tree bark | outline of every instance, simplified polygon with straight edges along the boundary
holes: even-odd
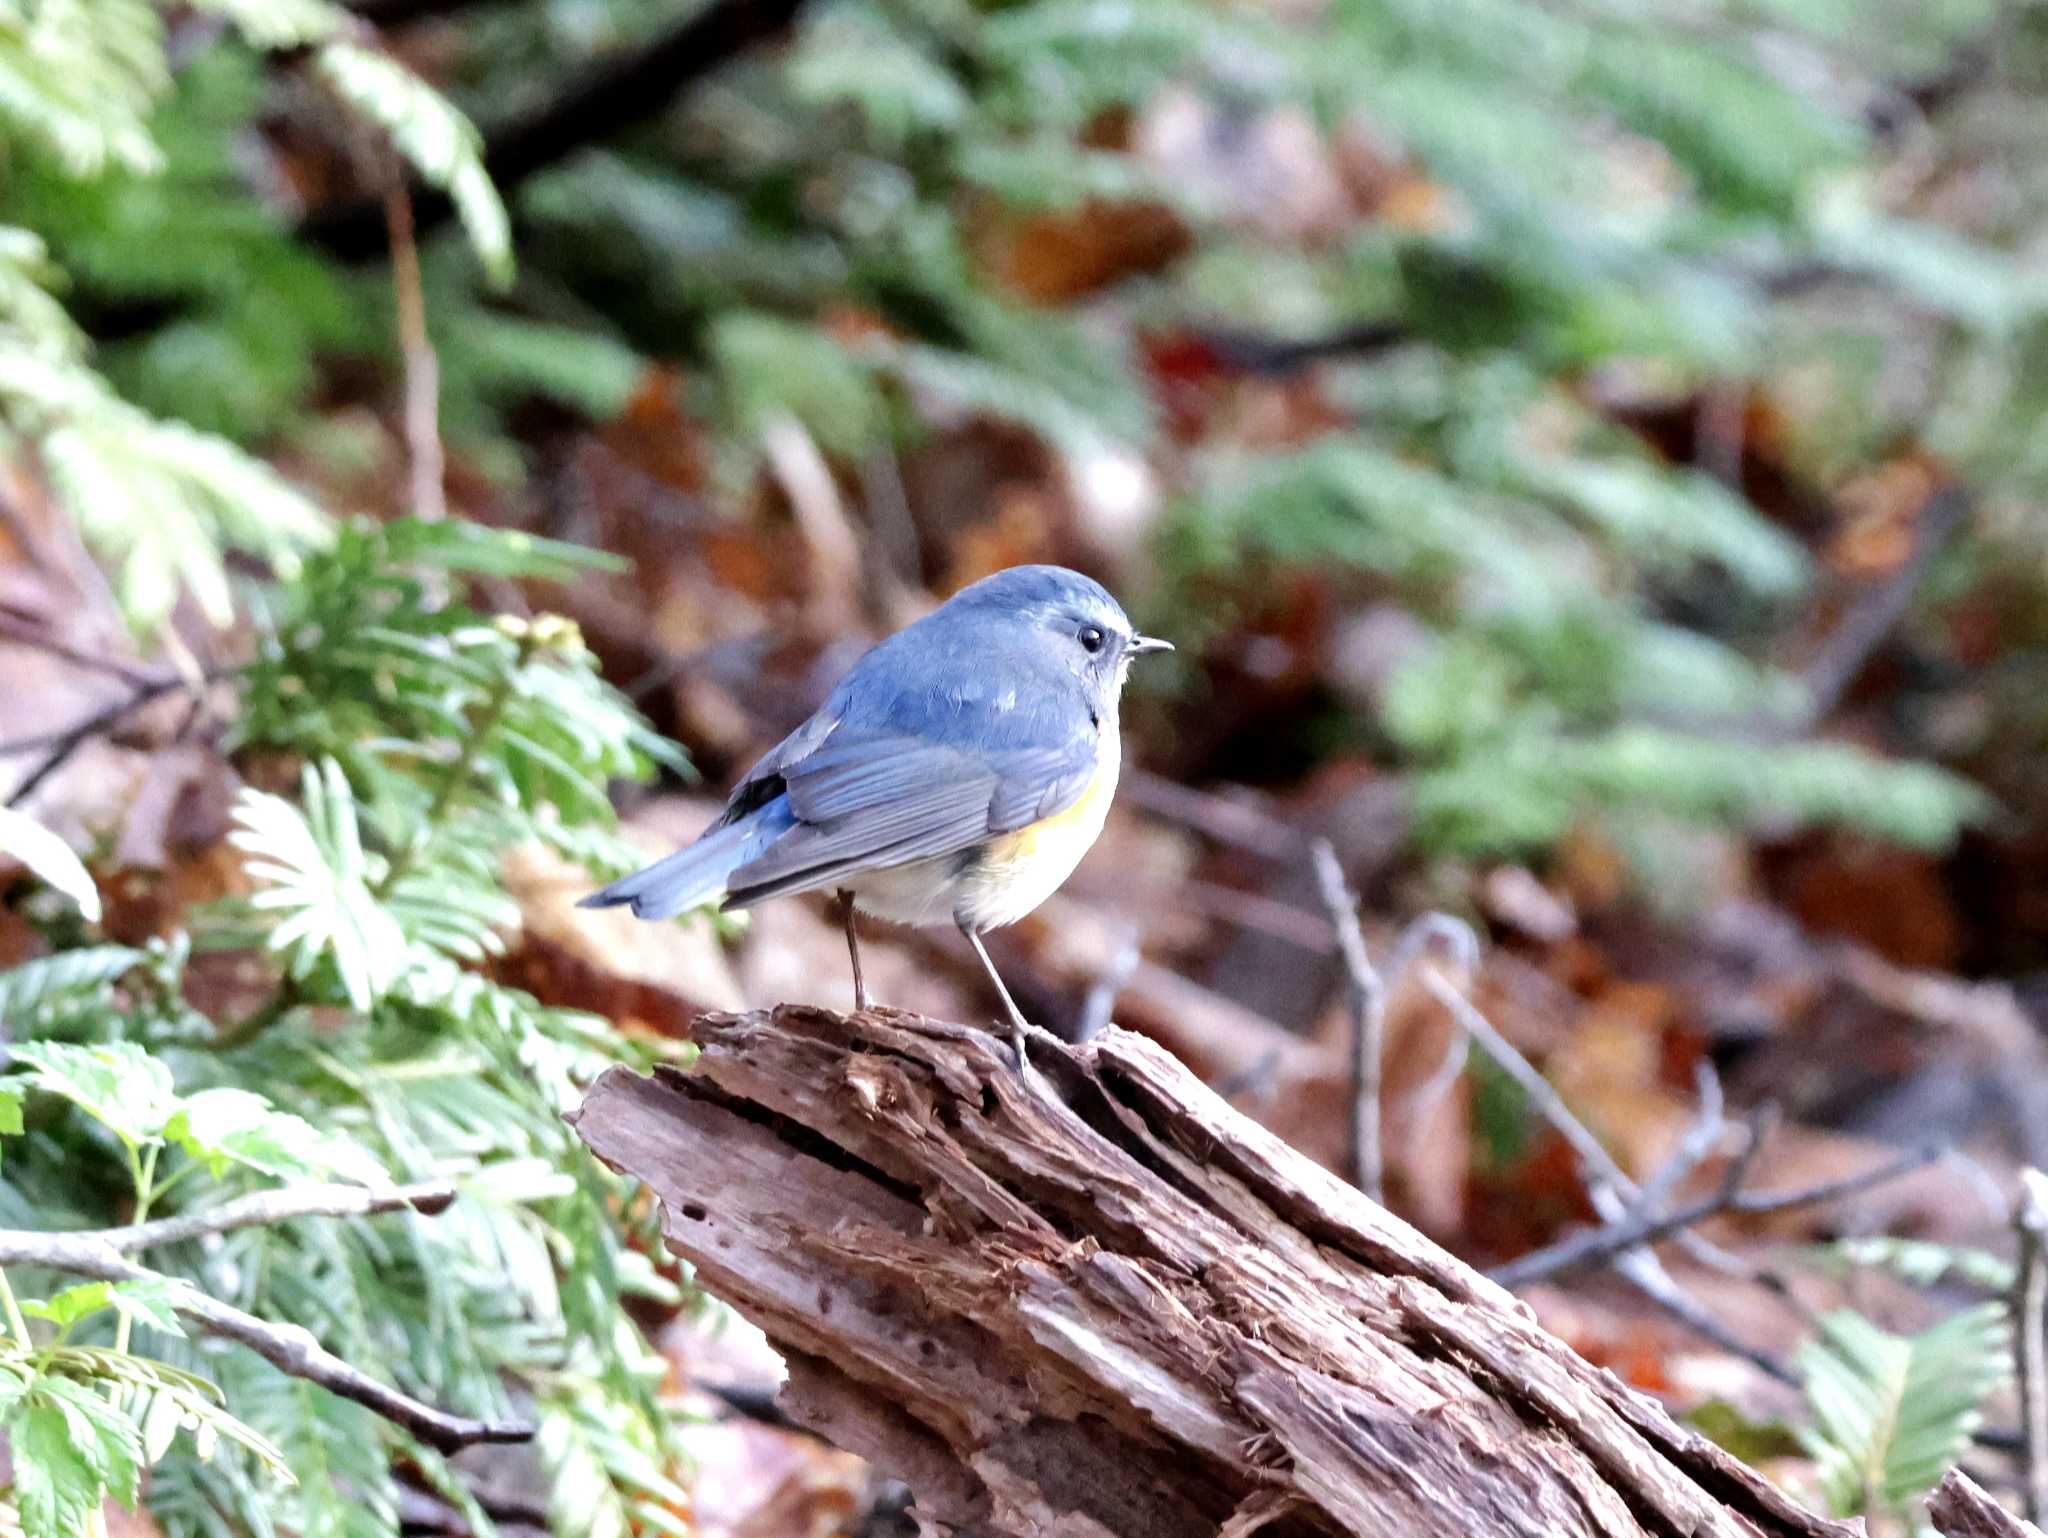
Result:
[[[1082,1048],[1034,1034],[1028,1076],[990,1033],[883,1009],[853,1016],[789,1006],[699,1021],[697,1069],[645,1078],[616,1068],[596,1083],[574,1120],[598,1157],[645,1182],[663,1203],[666,1239],[707,1287],[763,1327],[790,1363],[782,1403],[791,1417],[906,1481],[936,1528],[1009,1538],[1231,1538],[1350,1534],[1363,1538],[1637,1538],[1853,1538],[1857,1527],[1812,1515],[1758,1475],[1542,1330],[1515,1298],[1226,1105],[1152,1041],[1113,1028]]]

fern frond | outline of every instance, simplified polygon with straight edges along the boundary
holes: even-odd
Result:
[[[439,93],[391,57],[352,42],[336,40],[321,47],[316,55],[317,67],[343,100],[388,132],[396,149],[431,183],[448,193],[472,246],[492,281],[500,285],[509,283],[513,270],[509,217],[483,163],[481,138],[472,124]]]
[[[2010,1338],[2003,1305],[1989,1304],[1960,1313],[1916,1337],[1888,1334],[1859,1314],[1844,1311],[1830,1316],[1800,1354],[1812,1423],[1800,1431],[1801,1441],[1816,1461],[1826,1496],[1838,1514],[1896,1514],[1934,1485],[1961,1454],[1982,1420],[1983,1401],[2010,1376]]]

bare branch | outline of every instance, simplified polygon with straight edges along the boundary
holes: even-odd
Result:
[[[1350,1160],[1353,1182],[1374,1201],[1384,1200],[1380,1100],[1387,987],[1372,963],[1360,927],[1357,896],[1349,890],[1333,846],[1321,837],[1311,843],[1311,855],[1320,896],[1334,928],[1347,983],[1346,994],[1351,1019],[1350,1060],[1351,1091]]]
[[[64,642],[44,628],[13,612],[0,609],[0,642],[46,653],[79,669],[112,677],[133,688],[146,687],[157,680],[132,662],[111,656],[88,652]]]
[[[1623,1251],[1670,1237],[1719,1214],[1755,1216],[1829,1203],[1883,1185],[1941,1160],[1945,1151],[1936,1144],[1908,1151],[1891,1160],[1851,1176],[1782,1191],[1746,1192],[1724,1180],[1722,1188],[1711,1196],[1660,1215],[1646,1215],[1590,1229],[1496,1268],[1490,1275],[1504,1286],[1512,1287],[1573,1272],[1605,1261]]]
[[[456,1416],[422,1403],[374,1379],[327,1350],[302,1326],[271,1323],[186,1285],[176,1287],[171,1305],[210,1333],[246,1346],[287,1374],[310,1381],[369,1409],[446,1454],[482,1442],[517,1442],[531,1439],[533,1427],[519,1422],[483,1421]],[[0,1230],[0,1266],[36,1266],[110,1282],[160,1279],[160,1275],[128,1260],[101,1235],[90,1233],[41,1233]]]
[[[2018,1240],[2018,1268],[2012,1299],[2023,1445],[2021,1461],[2022,1489],[2027,1517],[2036,1523],[2048,1516],[2048,1175],[2031,1168],[2022,1171],[2022,1189],[2012,1217]]]
[[[439,361],[428,332],[411,192],[394,154],[385,152],[383,208],[388,235],[403,378],[402,421],[407,448],[411,511],[420,518],[436,522],[446,516],[445,459],[439,426]]]
[[[1494,1027],[1481,1011],[1432,965],[1424,964],[1417,972],[1423,985],[1449,1013],[1467,1035],[1517,1084],[1543,1117],[1565,1139],[1591,1175],[1632,1197],[1638,1188],[1604,1146],[1572,1112],[1546,1078]]]
[[[1226,796],[1186,786],[1141,769],[1124,776],[1123,791],[1129,801],[1156,816],[1189,827],[1216,841],[1278,862],[1298,859],[1304,840],[1296,830],[1266,809],[1264,800],[1247,794]]]
[[[455,1187],[446,1181],[428,1181],[382,1190],[350,1185],[311,1184],[285,1187],[253,1193],[212,1208],[127,1226],[65,1236],[102,1241],[117,1253],[132,1254],[198,1237],[309,1216],[332,1217],[358,1216],[407,1209],[435,1216],[455,1200]]]
[[[1637,1225],[1630,1221],[1631,1204],[1647,1210],[1641,1189],[1585,1125],[1576,1117],[1544,1076],[1431,964],[1418,968],[1422,983],[1462,1027],[1466,1035],[1520,1086],[1554,1129],[1560,1133],[1579,1156],[1585,1168],[1589,1193],[1611,1229],[1624,1232]],[[1668,1276],[1658,1259],[1638,1241],[1607,1249],[1601,1258],[1615,1258],[1617,1272],[1648,1299],[1723,1348],[1735,1352],[1780,1381],[1797,1381],[1789,1368],[1755,1347],[1748,1346],[1713,1319]],[[1720,1254],[1694,1235],[1684,1235],[1711,1258]],[[1439,915],[1439,926],[1465,927]]]
[[[156,700],[182,688],[207,686],[236,671],[229,665],[202,669],[196,683],[179,674],[137,677],[129,681],[130,693],[68,727],[54,731],[0,742],[0,759],[48,749],[43,759],[6,795],[5,805],[18,805],[63,765],[92,737],[113,732],[126,718]]]

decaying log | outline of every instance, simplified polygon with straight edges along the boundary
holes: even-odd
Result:
[[[887,1010],[853,1016],[789,1006],[771,1012],[707,1017],[695,1027],[703,1058],[690,1074],[608,1072],[575,1117],[596,1155],[645,1181],[662,1201],[667,1240],[707,1287],[760,1325],[788,1358],[790,1416],[908,1482],[928,1523],[985,1535],[1180,1538],[1355,1534],[1361,1537],[1853,1538],[1857,1527],[1820,1518],[1545,1332],[1511,1296],[1226,1105],[1149,1039],[1112,1029],[1079,1049],[1035,1035],[1028,1078],[992,1034]]]
[[[1928,1501],[1929,1516],[1938,1531],[1948,1538],[2044,1538],[2040,1528],[2008,1512],[1961,1470],[1951,1470]]]

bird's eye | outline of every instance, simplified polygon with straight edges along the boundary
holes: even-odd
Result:
[[[1100,652],[1106,641],[1106,634],[1101,628],[1090,625],[1082,628],[1078,634],[1078,639],[1084,650],[1092,654]]]

